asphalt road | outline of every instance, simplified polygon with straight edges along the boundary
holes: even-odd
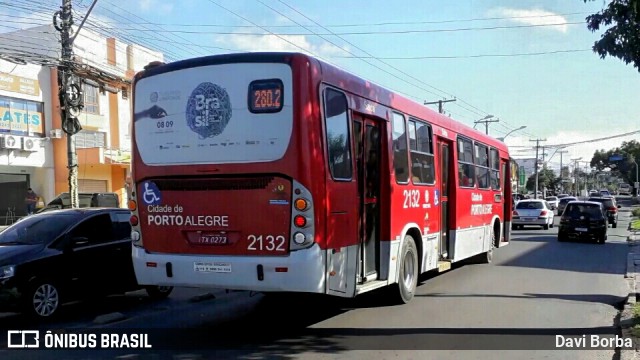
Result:
[[[288,298],[268,297],[243,292],[227,294],[216,299],[192,302],[186,294],[149,307],[143,300],[120,299],[126,304],[115,305],[111,302],[97,306],[85,316],[72,317],[73,328],[69,330],[64,322],[42,325],[41,330],[67,328],[66,332],[148,332],[153,349],[136,350],[38,351],[0,351],[2,359],[54,358],[111,359],[130,354],[136,359],[167,358],[193,359],[204,358],[264,359],[313,358],[367,359],[412,358],[461,359],[618,359],[615,349],[593,350],[552,350],[548,340],[553,335],[576,336],[583,334],[616,335],[615,319],[628,291],[624,276],[626,268],[628,212],[621,212],[619,228],[610,230],[606,245],[574,242],[557,243],[557,227],[549,230],[527,229],[515,232],[512,244],[496,250],[493,265],[460,265],[445,274],[424,276],[413,301],[403,306],[391,305],[383,299],[384,291],[373,292],[352,300],[300,296]],[[131,318],[114,324],[98,325],[84,320],[105,310],[122,312]],[[0,318],[1,325],[20,326],[19,317]]]

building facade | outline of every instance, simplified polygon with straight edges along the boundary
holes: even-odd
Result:
[[[46,203],[61,193],[69,191],[67,143],[67,136],[62,130],[58,85],[58,72],[55,67],[0,60],[0,226],[26,214],[25,197],[27,188],[31,187]],[[163,54],[134,44],[129,44],[82,29],[73,44],[77,74],[82,80],[82,91],[84,107],[77,117],[83,129],[73,136],[77,151],[79,192],[114,192],[118,194],[121,206],[127,206],[127,181],[130,176],[131,142],[130,132],[131,122],[131,80],[134,74],[151,61],[163,61]],[[59,59],[59,44],[57,32],[52,26],[41,26],[7,34],[2,41],[3,48],[15,44],[17,49],[22,37],[38,42],[26,59]]]

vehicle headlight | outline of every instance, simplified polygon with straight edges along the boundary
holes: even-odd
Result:
[[[0,267],[0,280],[5,279],[7,279],[13,277],[15,274],[15,265],[10,265],[8,266],[4,266]]]

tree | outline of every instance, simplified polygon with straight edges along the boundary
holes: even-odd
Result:
[[[542,168],[538,173],[538,182],[539,190],[542,191],[542,189],[547,188],[547,190],[554,190],[559,187],[560,183],[560,178],[555,175],[554,171],[546,168]],[[535,185],[535,173],[528,178],[526,185],[526,189],[530,191],[534,191]]]
[[[634,161],[640,164],[640,142],[634,140],[622,142],[621,146],[605,151],[604,149],[596,151],[590,163],[591,167],[599,171],[607,169],[611,170],[612,175],[618,176],[625,180],[627,183],[631,184],[635,181],[636,167]],[[611,161],[610,158],[614,155],[620,155],[623,159]]]
[[[586,18],[588,29],[594,32],[600,30],[601,27],[610,27],[605,30],[600,39],[594,43],[593,50],[597,54],[604,59],[607,55],[619,58],[627,64],[632,63],[640,72],[640,0],[612,0],[603,10]],[[584,0],[585,3],[594,0]]]

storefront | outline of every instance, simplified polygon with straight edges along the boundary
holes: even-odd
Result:
[[[51,109],[49,105],[50,93],[50,69],[35,65],[17,65],[0,60],[0,225],[6,225],[26,215],[25,197],[28,188],[32,188],[45,201],[53,197],[53,185],[50,180],[53,176],[53,163],[50,140],[46,133],[50,127],[50,117]]]

